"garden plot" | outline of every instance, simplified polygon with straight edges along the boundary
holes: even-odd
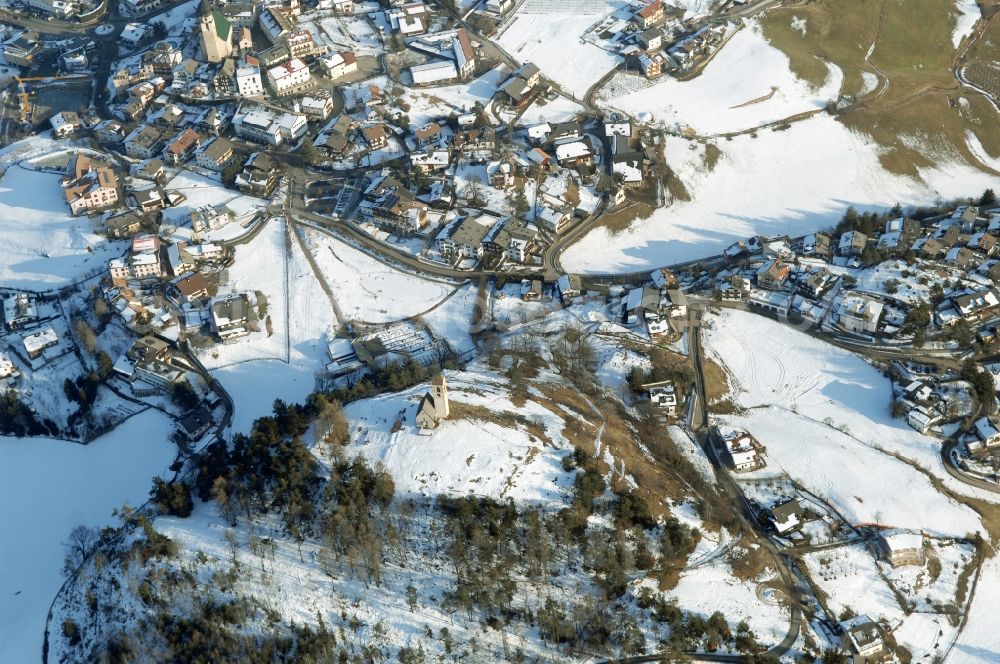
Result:
[[[502,329],[512,329],[517,326],[539,320],[557,310],[561,309],[561,303],[553,292],[545,291],[543,286],[543,299],[537,302],[524,301],[521,297],[521,287],[520,283],[505,284],[502,289],[494,291],[489,300],[489,309],[492,320]]]
[[[590,87],[616,66],[619,58],[598,47],[584,41],[582,37],[592,25],[600,20],[601,14],[531,14],[519,13],[499,40],[499,45],[514,57],[523,62],[532,62],[538,66],[543,74],[578,98],[582,98]]]
[[[700,134],[714,134],[746,130],[806,112],[820,110],[829,102],[837,99],[843,78],[841,70],[830,64],[827,82],[821,88],[815,88],[795,76],[790,69],[788,57],[769,43],[756,23],[751,23],[730,38],[699,76],[687,81],[664,77],[661,82],[611,101],[611,105],[634,116],[650,117],[671,127],[692,129]]]
[[[790,618],[789,610],[778,603],[762,602],[758,593],[763,591],[761,584],[772,579],[767,578],[744,580],[735,576],[729,564],[721,561],[716,564],[704,565],[682,573],[679,584],[667,595],[677,599],[678,605],[691,612],[701,613],[706,618],[716,611],[721,611],[732,625],[745,620],[761,644],[774,645],[784,637]]]
[[[941,494],[920,470],[886,452],[896,452],[934,474],[956,491],[987,495],[950,478],[942,466],[938,440],[919,434],[890,416],[891,389],[887,378],[856,356],[769,319],[745,312],[726,310],[716,316],[709,316],[705,344],[708,354],[729,370],[734,401],[743,409],[741,414],[718,418],[724,427],[745,428],[765,447],[770,468],[746,475],[752,477],[782,471],[813,493],[832,503],[845,518],[855,524],[872,522],[925,531],[943,536],[960,536],[981,530],[980,520],[972,510]]]
[[[498,67],[467,83],[438,87],[408,90],[404,100],[409,106],[407,112],[412,127],[419,127],[431,121],[444,119],[452,115],[472,112],[477,102],[487,107],[496,90],[497,86],[505,80],[508,74]]]
[[[938,604],[949,604],[955,601],[955,590],[958,574],[941,575],[931,588],[925,588],[922,592],[929,593],[928,601],[917,601],[931,608],[929,613],[920,608],[911,613],[900,606],[900,601],[908,602],[913,599],[904,592],[913,586],[899,585],[894,588],[886,577],[901,581],[908,577],[915,580],[924,568],[898,568],[894,571],[887,565],[876,562],[872,554],[865,545],[858,544],[829,550],[807,553],[803,557],[812,579],[826,594],[828,608],[837,616],[847,609],[888,624],[896,640],[910,651],[915,661],[942,654],[958,631],[949,618],[930,607],[930,602],[940,600]],[[964,560],[969,551],[956,550],[948,553],[949,565]],[[942,550],[935,544],[935,551]]]
[[[399,320],[420,314],[430,309],[450,294],[456,287],[440,282],[427,280],[395,269],[340,241],[312,230],[305,230],[305,241],[329,284],[345,317],[353,321],[381,323]]]
[[[880,561],[879,565],[891,585],[911,602],[914,611],[929,613],[939,613],[942,607],[955,603],[960,580],[974,556],[974,546],[970,543],[959,540],[941,539],[930,539],[926,552],[928,561],[925,565],[908,565],[894,568],[886,563]]]
[[[16,165],[8,168],[0,179],[0,217],[3,221],[0,237],[4,249],[0,258],[0,281],[4,286],[39,290],[60,287],[103,271],[109,259],[120,257],[127,248],[127,242],[112,242],[95,233],[95,222],[86,216],[72,217],[57,174],[37,171]]]
[[[828,607],[836,617],[848,609],[859,615],[864,614],[875,620],[885,620],[893,624],[902,620],[905,614],[892,589],[880,573],[879,568],[872,554],[865,544],[854,544],[838,548],[806,553],[802,558],[813,582],[826,594]]]
[[[909,304],[930,300],[930,288],[936,283],[945,286],[946,292],[950,291],[950,283],[957,279],[966,282],[970,281],[976,282],[976,275],[963,271],[938,264],[931,264],[919,261],[910,267],[903,261],[885,261],[877,265],[854,273],[857,281],[856,290],[878,294],[887,294],[893,298]],[[983,277],[983,283],[988,284],[989,280]]]

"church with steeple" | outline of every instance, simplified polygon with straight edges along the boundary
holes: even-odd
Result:
[[[229,20],[217,9],[210,6],[207,2],[203,2],[199,19],[200,25],[201,46],[204,57],[209,63],[221,63],[233,54],[233,28]]]
[[[418,407],[415,417],[415,421],[418,428],[422,433],[427,433],[436,428],[441,421],[449,418],[450,410],[447,382],[443,375],[438,374],[431,381],[431,390],[424,394]]]

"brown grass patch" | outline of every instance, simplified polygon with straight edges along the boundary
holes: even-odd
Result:
[[[714,170],[722,155],[722,151],[718,146],[713,143],[706,143],[703,158],[703,166],[707,173]]]
[[[616,234],[628,230],[636,220],[647,218],[655,209],[642,203],[633,203],[621,209],[601,217],[601,224],[613,234]]]
[[[730,387],[728,375],[725,369],[712,359],[706,358],[702,358],[702,365],[706,398],[709,405],[713,406],[727,397],[730,392]]]
[[[525,431],[540,443],[547,446],[552,447],[554,443],[546,437],[544,426],[522,415],[504,411],[495,411],[483,406],[457,402],[452,402],[450,419],[491,422],[505,428],[520,429]]]

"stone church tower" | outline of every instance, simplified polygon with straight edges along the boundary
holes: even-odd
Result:
[[[439,419],[448,419],[450,412],[447,383],[445,377],[439,374],[433,378],[431,382],[432,392],[436,412]]]
[[[212,9],[204,2],[200,18],[201,47],[206,60],[213,63],[219,63],[230,57],[233,53],[232,34],[232,24],[216,9]]]

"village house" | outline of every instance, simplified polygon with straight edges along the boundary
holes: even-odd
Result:
[[[447,150],[429,150],[424,153],[410,153],[410,163],[414,171],[422,173],[442,171],[448,168],[450,164],[450,156]]]
[[[342,158],[354,145],[349,137],[353,130],[353,123],[348,115],[342,114],[325,128],[316,139],[315,146],[332,158]]]
[[[828,260],[832,257],[831,246],[831,239],[828,233],[816,233],[803,238],[802,255],[809,257],[816,257]]]
[[[541,81],[541,71],[534,63],[526,62],[503,83],[498,88],[498,94],[508,105],[519,108],[524,105],[531,96],[531,94]]]
[[[117,204],[119,200],[118,180],[112,167],[107,163],[78,153],[69,162],[65,176],[59,180],[72,215],[89,214],[107,209]]]
[[[62,111],[52,116],[49,120],[53,130],[53,136],[57,138],[63,138],[71,135],[86,127],[78,114],[70,111]]]
[[[169,395],[177,384],[185,379],[185,371],[181,368],[173,365],[169,344],[162,339],[152,336],[145,336],[135,341],[126,353],[117,360],[113,367],[114,374],[129,384],[134,396],[145,397],[160,394]]]
[[[348,51],[343,51],[330,54],[320,59],[319,62],[326,76],[331,79],[336,80],[350,74],[358,71],[358,64],[356,55],[352,52]]]
[[[437,84],[447,81],[465,80],[475,72],[476,57],[467,32],[463,27],[459,29],[408,39],[407,47],[429,57],[427,62],[409,67],[414,86]]]
[[[8,330],[13,331],[31,324],[38,320],[37,304],[35,298],[27,293],[20,292],[10,295],[3,299],[3,308],[4,322]]]
[[[648,314],[656,315],[659,311],[660,305],[660,290],[646,287],[639,287],[629,290],[621,309],[622,322],[626,325],[634,327],[644,322]]]
[[[253,315],[248,296],[239,293],[213,303],[210,308],[212,330],[225,344],[250,333],[250,322]]]
[[[159,188],[154,186],[134,189],[130,189],[129,196],[130,203],[140,212],[144,214],[153,213],[166,207],[166,202]]]
[[[882,661],[884,653],[884,645],[879,626],[866,615],[859,615],[839,623],[842,631],[841,646],[851,654],[851,664],[869,664]]]
[[[555,146],[556,158],[560,166],[567,168],[578,168],[584,166],[592,166],[594,154],[588,138],[584,138],[580,140],[570,141],[560,143]]]
[[[779,259],[775,259],[765,263],[757,270],[756,274],[757,286],[769,290],[782,290],[784,287],[791,273],[791,267]]]
[[[565,210],[557,210],[545,204],[536,214],[536,221],[544,228],[555,234],[560,234],[569,228],[572,224],[574,220],[571,214]]]
[[[481,258],[484,251],[483,240],[491,229],[491,225],[482,217],[467,216],[459,218],[446,226],[435,239],[436,247],[444,256],[460,260]]]
[[[109,217],[105,220],[105,231],[109,237],[117,239],[126,239],[130,238],[140,230],[144,218],[141,214],[134,211],[129,211]]]
[[[298,58],[293,58],[268,69],[267,74],[268,82],[277,95],[284,96],[312,87],[313,83],[308,65]]]
[[[675,386],[673,382],[668,380],[649,383],[641,385],[641,389],[648,393],[651,403],[664,411],[669,417],[675,417],[678,412],[678,394]]]
[[[937,260],[945,253],[946,249],[939,240],[931,237],[917,239],[910,248],[922,258],[930,260]]]
[[[331,114],[334,108],[332,93],[326,90],[308,94],[302,97],[299,102],[301,111],[306,116],[309,121],[319,122],[327,119]]]
[[[865,335],[871,335],[877,333],[885,305],[881,302],[861,293],[852,292],[841,299],[840,306],[838,312],[839,317],[838,322],[840,327],[849,332]]]
[[[450,409],[447,382],[444,376],[439,374],[431,380],[431,389],[422,397],[415,414],[415,423],[420,432],[428,434],[439,425],[441,421],[446,420],[450,415]]]
[[[388,140],[388,135],[384,125],[380,124],[376,124],[362,128],[362,134],[370,150],[377,150],[386,147]]]
[[[138,159],[149,159],[160,152],[164,141],[162,133],[154,127],[147,125],[142,125],[133,130],[124,140],[124,146],[126,154],[130,157]]]
[[[117,144],[122,142],[126,135],[124,126],[119,120],[110,119],[100,122],[94,129],[94,135],[98,142],[104,144]]]
[[[986,231],[981,231],[972,235],[967,244],[968,248],[981,253],[987,256],[991,256],[995,253],[997,246],[997,238],[992,234]]]
[[[839,255],[847,257],[860,256],[867,244],[868,239],[866,235],[858,231],[849,231],[841,235],[838,245],[838,251]]]
[[[897,530],[882,531],[878,538],[878,547],[885,560],[895,567],[914,565],[923,565],[926,560],[924,549],[924,539],[921,534]]]
[[[463,129],[456,132],[452,138],[452,147],[464,153],[493,150],[496,143],[496,132],[494,128],[490,127]]]
[[[360,214],[386,230],[404,235],[411,235],[423,229],[428,223],[427,210],[429,205],[417,199],[415,195],[394,178],[381,173],[373,179],[363,194],[363,199],[359,207]]]
[[[175,286],[184,301],[190,303],[194,303],[209,296],[210,284],[202,272],[194,272],[194,273],[176,282]]]
[[[768,521],[778,534],[782,535],[791,531],[801,525],[804,512],[797,499],[792,498],[777,503],[766,510],[766,514]]]
[[[211,230],[216,230],[234,221],[235,221],[235,213],[224,204],[214,205],[205,204],[191,209],[190,216],[192,229],[197,232],[203,232]]]
[[[760,453],[760,445],[747,431],[739,430],[722,436],[722,450],[724,459],[729,467],[736,472],[743,472],[758,469],[762,464]]]
[[[59,343],[59,338],[53,328],[49,326],[34,332],[23,334],[21,338],[21,342],[20,346],[15,346],[23,355],[23,357],[34,369],[42,363],[35,360],[41,360],[49,349],[57,347]]]
[[[249,140],[276,146],[286,142],[295,142],[307,133],[308,127],[306,115],[299,113],[277,111],[257,104],[241,106],[233,117],[232,124],[237,136]]]
[[[254,152],[248,159],[244,165],[243,170],[236,176],[235,183],[237,187],[241,192],[254,196],[269,198],[277,183],[281,170],[278,163],[269,155],[265,152]]]
[[[202,136],[192,128],[186,128],[168,144],[163,153],[165,162],[173,165],[177,165],[186,161],[190,158],[200,145],[202,140]]]
[[[237,91],[240,96],[250,98],[264,96],[263,84],[258,59],[248,56],[236,69],[235,76]]]
[[[658,24],[664,19],[665,13],[664,7],[661,0],[654,0],[634,13],[635,22],[644,30]]]
[[[220,172],[226,168],[233,160],[235,156],[232,144],[224,138],[220,137],[216,137],[201,145],[195,154],[195,161],[197,165],[212,171]]]
[[[535,279],[534,280],[526,279],[521,282],[521,299],[526,302],[536,302],[540,301],[542,297],[543,285],[541,280]]]
[[[569,301],[579,297],[583,294],[581,278],[577,275],[562,275],[557,281],[556,285],[557,291],[564,305]]]
[[[974,422],[972,435],[967,437],[964,441],[966,448],[970,455],[977,456],[1000,445],[1000,418],[994,415],[981,417]]]
[[[946,252],[943,261],[960,269],[967,270],[979,261],[980,259],[974,251],[964,246],[954,246]]]
[[[414,133],[414,140],[418,148],[439,144],[442,134],[442,129],[440,124],[433,122],[425,125],[417,129]]]

